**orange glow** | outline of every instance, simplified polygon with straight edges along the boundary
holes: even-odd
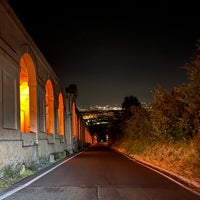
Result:
[[[59,135],[63,136],[64,134],[64,110],[63,97],[61,93],[59,95],[59,100],[58,98],[59,103],[58,114],[58,122],[59,128],[58,126],[59,130]]]
[[[21,67],[20,78],[20,126],[21,132],[30,132],[30,109],[29,96],[29,92],[28,77],[25,68]]]
[[[50,80],[47,80],[45,90],[46,88],[46,132],[49,134],[54,134],[54,97],[52,84]]]
[[[85,127],[85,133],[84,131],[85,135],[85,142],[88,143],[92,143],[92,138],[90,133],[87,127]]]
[[[32,132],[36,133],[37,131],[37,104],[36,85],[37,85],[36,80],[35,69],[32,58],[31,57],[28,53],[24,53],[20,60],[19,64],[20,66],[20,76],[19,74],[20,84],[19,88],[20,94],[20,131],[23,132]]]

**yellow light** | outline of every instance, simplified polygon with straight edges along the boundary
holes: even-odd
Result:
[[[20,116],[21,128],[21,132],[30,132],[30,114],[29,93],[29,89],[28,82],[24,81],[20,84]]]

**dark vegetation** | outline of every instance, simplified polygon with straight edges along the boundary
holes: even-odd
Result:
[[[196,55],[192,58],[191,62],[186,64],[184,67],[187,72],[189,77],[188,82],[180,86],[175,86],[172,90],[168,91],[161,87],[156,89],[153,94],[153,99],[150,106],[145,108],[141,106],[141,105],[137,98],[133,96],[125,97],[124,101],[122,104],[122,111],[115,113],[110,130],[111,141],[113,143],[126,136],[130,138],[135,139],[142,137],[148,138],[152,140],[158,139],[170,142],[193,139],[200,133],[200,52],[200,47],[199,42],[197,46],[197,51]]]
[[[200,42],[198,42],[196,54],[194,55],[189,63],[185,64],[184,68],[188,74],[188,78],[187,82],[179,86],[176,86],[169,91],[159,87],[153,93],[151,105],[147,107],[142,106],[136,97],[133,96],[125,97],[124,102],[122,104],[122,110],[115,113],[109,131],[109,144],[119,149],[136,157],[147,161],[171,170],[182,175],[194,178],[200,181],[200,100]]]

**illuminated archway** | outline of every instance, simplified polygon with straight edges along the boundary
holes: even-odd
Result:
[[[63,97],[62,93],[60,93],[58,99],[59,104],[58,107],[58,121],[59,135],[63,136],[64,134],[64,108]]]
[[[52,84],[50,80],[47,80],[45,90],[46,88],[46,132],[49,134],[54,134],[54,97],[53,88]]]
[[[26,68],[22,67],[21,66],[20,77],[20,126],[21,132],[30,132],[30,103],[29,98],[30,100],[29,93],[28,77]]]
[[[29,133],[30,132],[37,132],[37,108],[36,87],[36,80],[35,69],[31,56],[26,53],[21,57],[20,62],[20,112],[20,131],[23,132]]]

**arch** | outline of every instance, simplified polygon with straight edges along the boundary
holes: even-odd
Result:
[[[37,105],[36,80],[35,67],[33,63],[33,61],[31,57],[28,53],[24,53],[21,58],[19,63],[20,67],[20,131],[28,133],[33,132],[37,133]]]
[[[63,96],[61,92],[59,94],[58,101],[59,105],[58,106],[58,123],[59,135],[63,136],[64,134],[64,107]]]
[[[52,83],[50,80],[47,80],[45,88],[46,90],[46,132],[49,134],[54,134],[54,95]]]

